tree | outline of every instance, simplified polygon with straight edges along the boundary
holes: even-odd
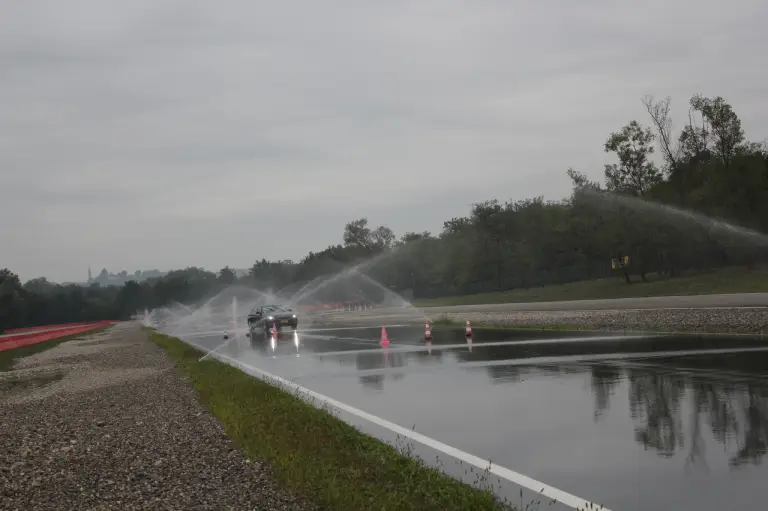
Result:
[[[14,273],[7,269],[0,269],[0,333],[10,328],[18,327],[24,324],[25,320],[24,300],[25,294],[18,276]]]
[[[44,295],[49,294],[55,291],[57,286],[49,281],[44,277],[40,277],[38,278],[32,279],[26,282],[22,287],[28,292],[35,293]]]
[[[378,226],[370,235],[370,245],[376,252],[391,247],[395,239],[395,235],[390,228],[383,226]]]
[[[471,228],[471,222],[469,218],[465,217],[456,217],[443,223],[443,233],[449,235],[456,234]]]
[[[594,182],[588,179],[586,175],[577,171],[572,168],[568,168],[566,172],[567,176],[571,179],[574,188],[591,188],[596,190],[600,190],[601,186],[598,182]]]
[[[235,272],[227,266],[220,270],[219,274],[218,279],[221,283],[228,285],[234,284],[237,280]]]
[[[116,297],[115,302],[119,310],[118,314],[122,315],[123,318],[127,317],[145,307],[146,303],[144,293],[144,289],[140,284],[133,280],[129,280],[125,284],[118,292]]]
[[[378,253],[387,248],[391,247],[395,239],[395,235],[389,227],[380,226],[373,230],[368,227],[368,221],[365,217],[345,224],[343,236],[344,247],[354,254],[361,256],[366,256]]]
[[[659,143],[664,159],[666,168],[665,168],[667,175],[672,174],[679,164],[681,150],[680,145],[675,145],[672,133],[672,122],[670,116],[671,97],[667,97],[663,100],[656,102],[652,95],[648,95],[643,98],[643,103],[657,131]]]
[[[731,161],[738,148],[744,141],[744,134],[740,120],[731,107],[722,97],[707,98],[698,94],[691,97],[690,104],[692,109],[699,112],[711,130],[713,147],[713,151],[719,158],[727,170],[730,165]]]
[[[343,239],[345,247],[354,248],[365,250],[369,248],[371,234],[371,230],[367,226],[368,222],[367,218],[363,218],[347,223],[344,228]]]
[[[661,176],[658,170],[650,158],[654,150],[652,143],[655,137],[649,128],[644,129],[637,121],[633,120],[619,131],[610,135],[604,146],[605,152],[616,152],[620,164],[605,165],[606,184],[609,191],[627,193],[638,196],[644,195],[653,186],[661,181]]]

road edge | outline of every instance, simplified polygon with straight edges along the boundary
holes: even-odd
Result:
[[[220,421],[228,435],[251,457],[262,459],[272,468],[279,483],[325,508],[344,510],[364,509],[375,502],[378,507],[390,509],[415,506],[421,509],[449,510],[474,509],[516,509],[508,503],[499,503],[490,488],[482,488],[482,478],[476,486],[463,483],[409,455],[408,447],[402,450],[366,434],[335,416],[327,406],[319,407],[299,395],[257,378],[229,364],[209,357],[204,362],[199,359],[205,354],[185,341],[145,327],[151,341],[160,346],[174,361],[178,370],[185,375],[198,393],[202,405]],[[281,414],[282,420],[262,421],[251,407],[258,398],[269,401],[273,414]],[[280,431],[306,429],[287,443]],[[222,389],[238,389],[242,391],[247,388],[248,395],[221,395]],[[265,435],[270,435],[277,447],[261,442]],[[326,442],[319,446],[315,436],[326,434]],[[324,431],[314,430],[314,436],[308,437],[309,424]],[[263,402],[257,406],[263,410]]]

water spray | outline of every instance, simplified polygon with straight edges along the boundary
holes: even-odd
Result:
[[[232,302],[232,323],[233,337],[237,337],[237,297],[233,295]]]
[[[709,230],[734,235],[761,246],[768,246],[768,235],[761,232],[718,219],[713,218],[698,212],[644,199],[597,190],[590,187],[584,187],[580,189],[586,196],[590,196],[605,204],[616,206],[623,206],[651,214],[657,214],[661,213],[671,218],[694,223]]]

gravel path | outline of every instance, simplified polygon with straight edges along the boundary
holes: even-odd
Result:
[[[137,324],[120,324],[101,334],[79,341],[71,341],[18,362],[14,370],[0,375],[0,509],[37,510],[175,509],[302,510],[314,508],[278,489],[262,463],[248,460],[227,438],[218,422],[200,406],[192,389],[173,368],[173,364],[161,349],[150,342]]]
[[[513,325],[571,325],[577,327],[586,327],[602,330],[665,331],[692,332],[742,333],[759,334],[768,333],[768,308],[719,308],[717,309],[677,309],[566,311],[496,312],[486,313],[476,312],[440,314],[437,318],[446,317],[454,321],[462,322],[468,320],[481,324],[486,323]]]
[[[440,308],[412,309],[383,309],[361,312],[332,312],[316,318],[327,324],[362,325],[408,323],[422,323],[427,314],[433,322],[446,318],[461,323],[467,320],[479,324],[483,323],[513,325],[567,325],[603,330],[667,331],[696,332],[741,333],[759,334],[768,333],[768,307],[692,308],[602,310],[531,310],[527,311],[495,310],[489,305],[487,310],[478,310],[478,306],[465,306],[466,308],[455,307],[445,310]]]

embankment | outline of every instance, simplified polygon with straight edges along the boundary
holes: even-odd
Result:
[[[649,297],[596,300],[579,300],[555,302],[477,304],[411,308],[379,308],[361,311],[335,310],[316,315],[318,321],[334,324],[348,324],[373,325],[377,324],[420,323],[428,318],[433,322],[463,323],[468,320],[475,324],[516,327],[575,328],[573,329],[691,332],[762,334],[768,330],[768,293],[742,293],[732,294],[685,296]]]

